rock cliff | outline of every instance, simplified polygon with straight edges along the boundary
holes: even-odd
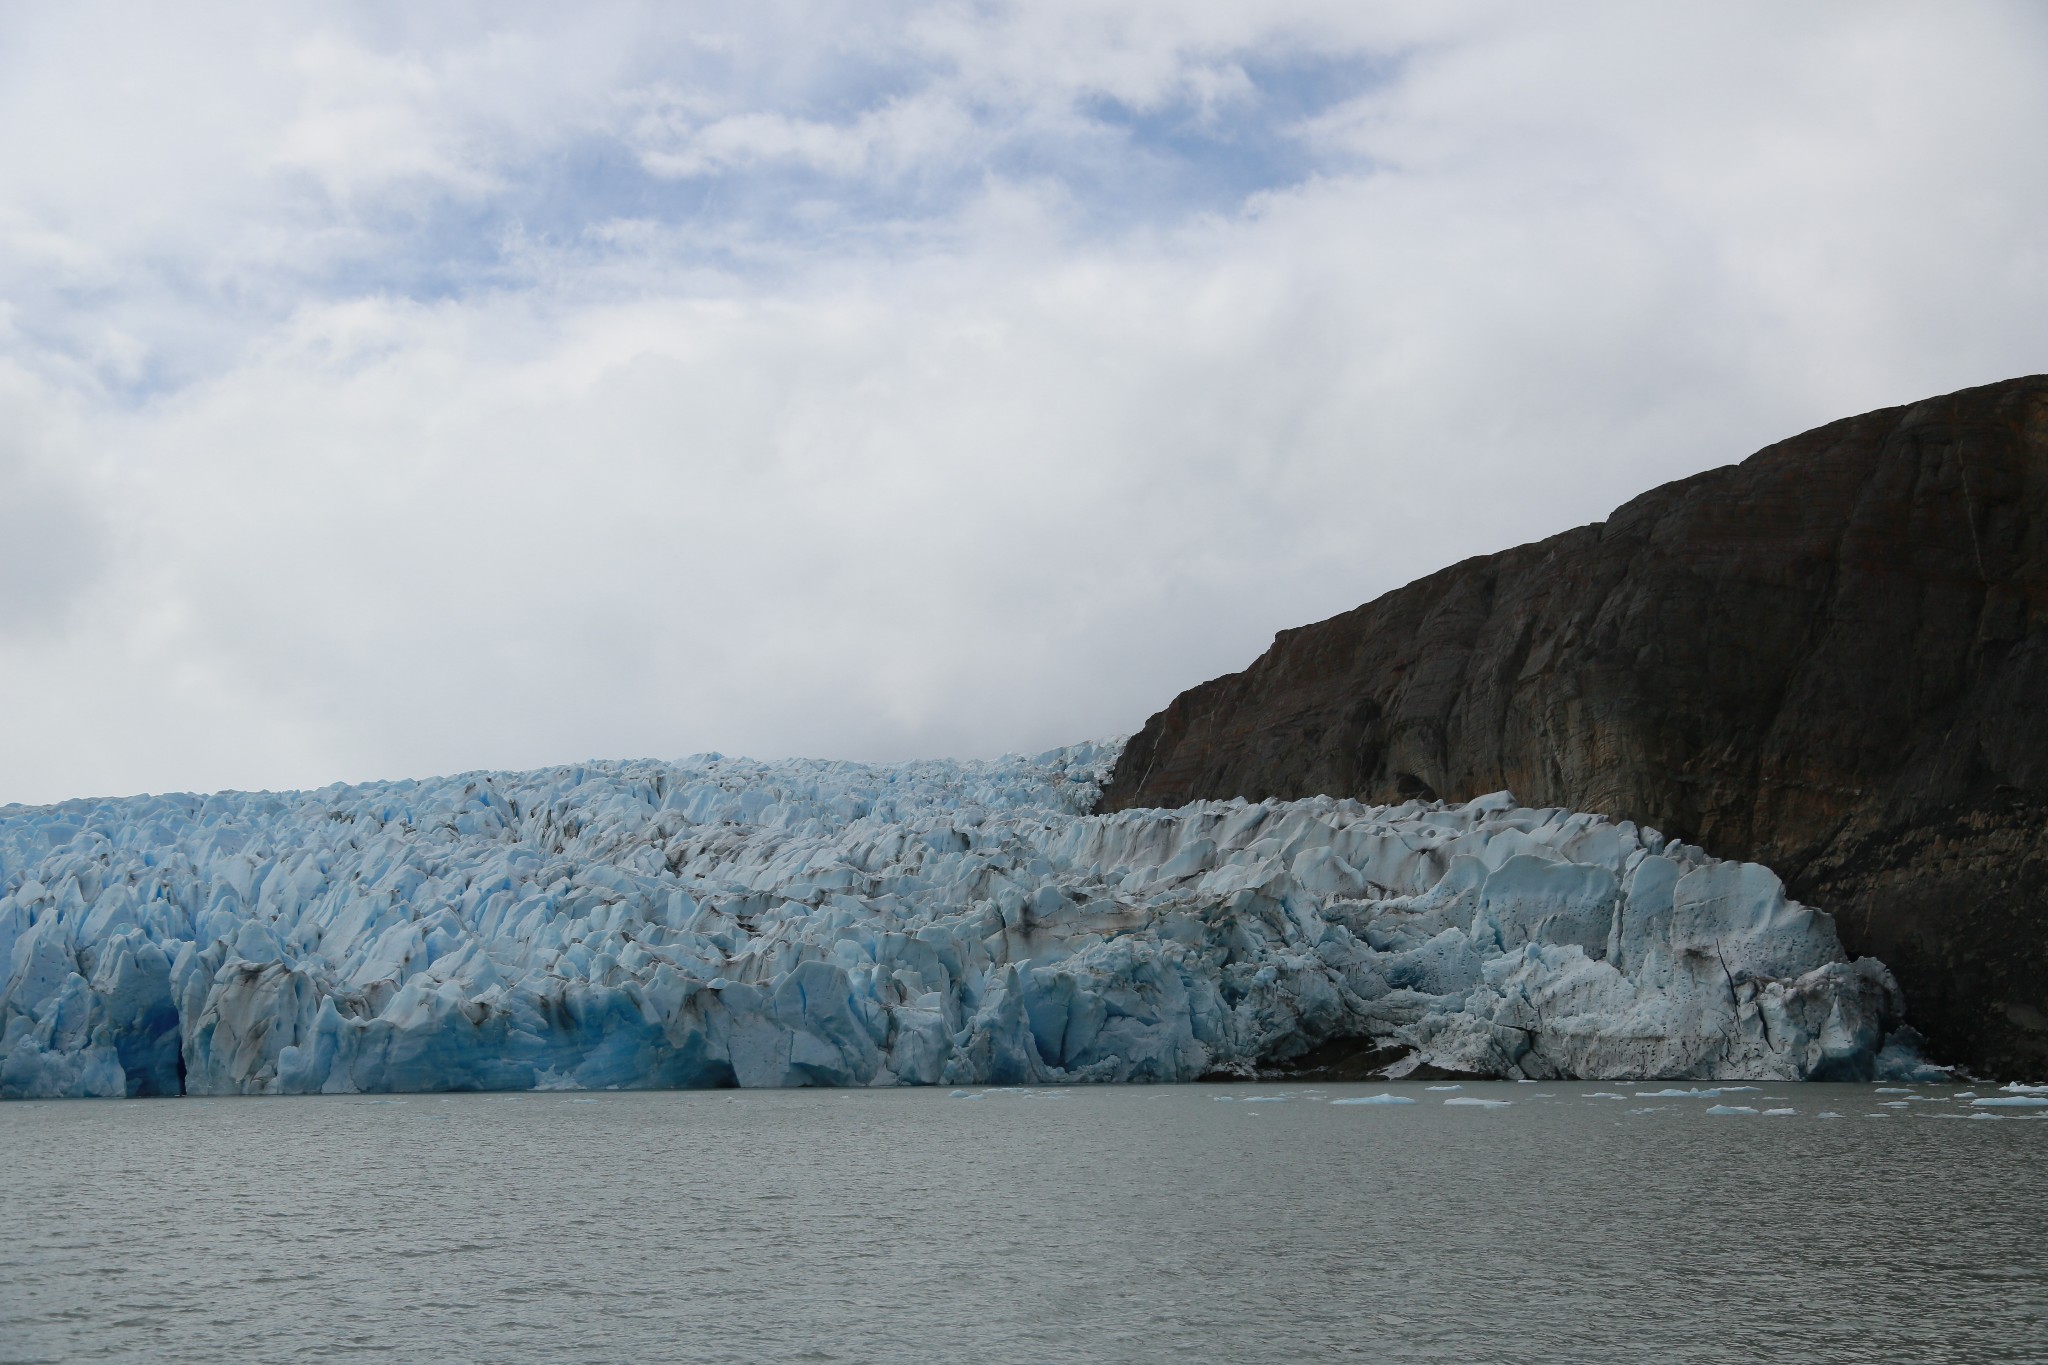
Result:
[[[1335,618],[1282,633],[1251,667],[1183,692],[1130,742],[1100,807],[1176,806],[1198,798],[1348,796],[1379,802],[1421,796],[1460,800],[1505,787],[1530,803],[1604,812],[1778,871],[1797,898],[1834,912],[1847,950],[1889,963],[1935,1056],[1993,1074],[2048,1073],[2048,376],[2030,376],[1839,421],[1633,499],[1603,522],[1450,567]]]

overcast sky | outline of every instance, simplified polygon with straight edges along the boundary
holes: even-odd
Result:
[[[1450,562],[1594,520],[1637,492],[1842,415],[2048,368],[2048,10],[2036,5],[1072,4],[860,4],[335,7],[6,5],[0,24],[0,801],[347,780],[699,751],[885,759],[1024,751],[1133,729],[1183,687],[1250,662],[1278,629],[1326,617]]]

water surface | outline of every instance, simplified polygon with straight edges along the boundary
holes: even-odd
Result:
[[[0,1105],[0,1360],[869,1361],[1458,1361],[2043,1360],[2048,1352],[2048,1121],[2015,1113],[1978,1120],[1952,1087],[1780,1086],[1707,1098],[1652,1096],[1662,1085],[1200,1086],[1020,1091],[754,1091],[45,1102]],[[1416,1104],[1333,1105],[1386,1091]],[[1714,1104],[1796,1113],[1709,1115]]]

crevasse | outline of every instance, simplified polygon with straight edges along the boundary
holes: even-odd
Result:
[[[1787,900],[1776,876],[1596,815],[1521,808],[1505,792],[1460,805],[1234,801],[1086,816],[1119,746],[1112,742],[988,762],[629,761],[274,793],[155,796],[0,809],[0,1094],[11,1097],[643,1087],[1170,1081],[1278,1065],[1334,1038],[1368,1038],[1410,1049],[1410,1063],[1506,1077],[1859,1078],[1873,1076],[1902,1006],[1889,972],[1873,959],[1846,962],[1829,915]]]

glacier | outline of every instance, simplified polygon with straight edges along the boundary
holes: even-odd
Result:
[[[1121,745],[1112,741],[984,762],[628,761],[273,793],[151,796],[0,808],[0,1095],[6,1098],[677,1087],[1175,1081],[1282,1069],[1337,1039],[1397,1050],[1394,1077],[1424,1069],[1513,1078],[1870,1079],[1907,1031],[1897,985],[1876,960],[1846,961],[1829,915],[1789,900],[1775,875],[1598,815],[1521,807],[1505,792],[1461,804],[1237,800],[1096,816],[1088,813]]]

